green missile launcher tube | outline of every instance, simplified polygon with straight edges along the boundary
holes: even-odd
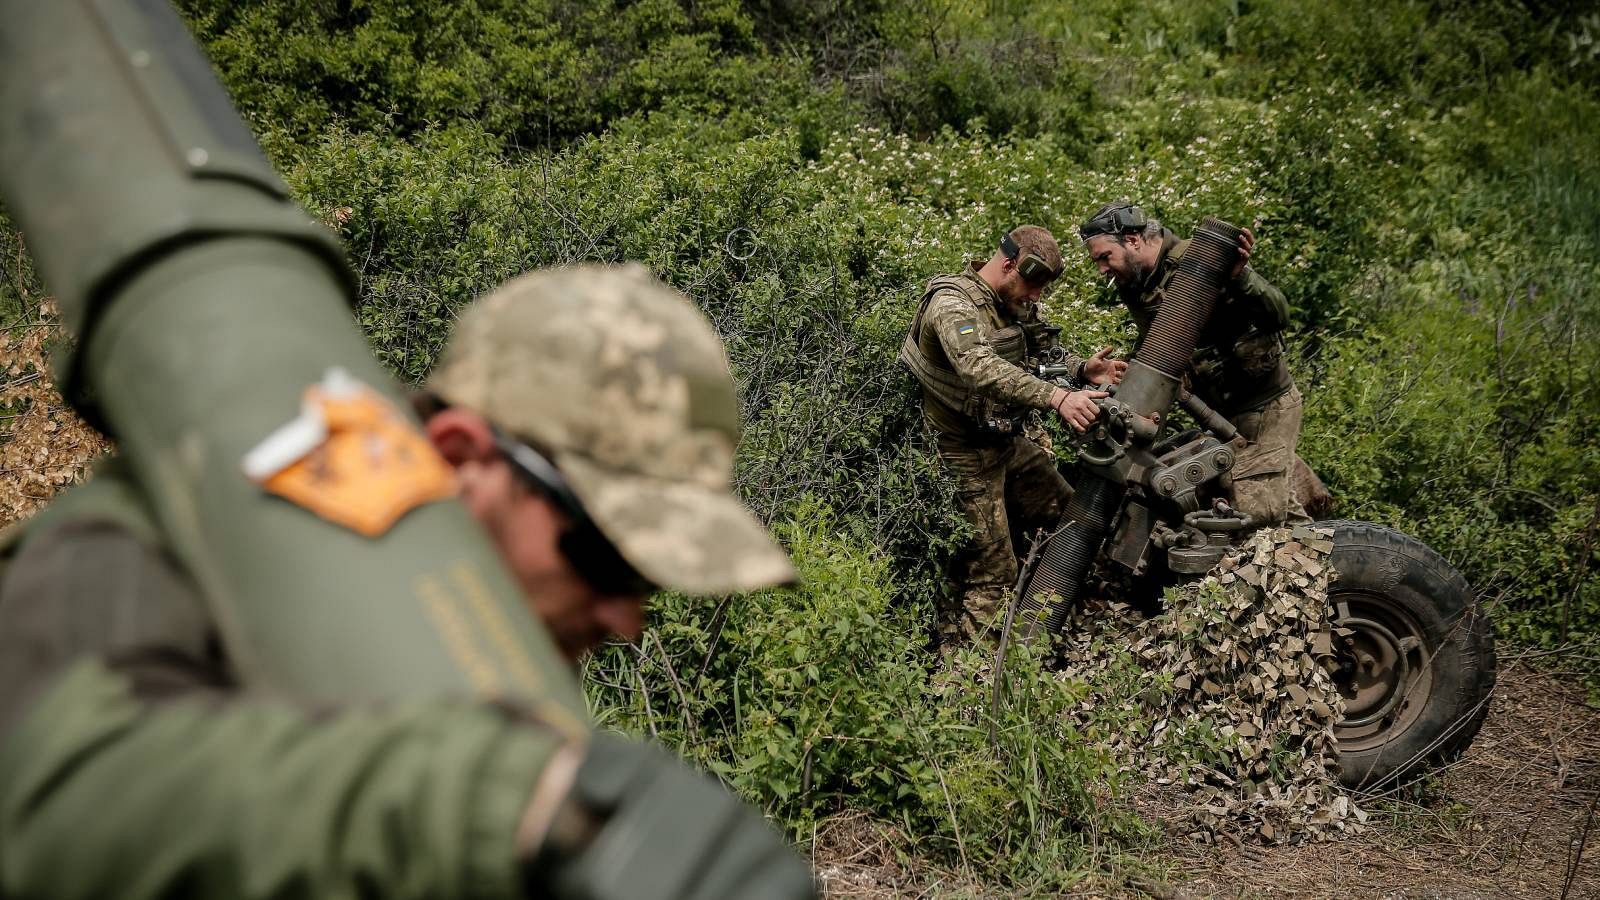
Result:
[[[349,313],[351,282],[338,242],[292,203],[175,12],[157,0],[0,1],[0,192],[79,343],[76,353],[57,361],[68,395],[117,440],[172,548],[212,603],[233,660],[249,684],[314,701],[355,701],[433,695],[496,696],[522,701],[583,730],[583,703],[574,679],[465,510],[453,501],[423,503],[374,538],[331,522],[263,489],[242,472],[245,455],[300,412],[303,393],[336,367],[404,408],[398,389],[374,361]]]

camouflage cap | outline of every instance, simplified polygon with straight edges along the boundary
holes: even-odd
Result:
[[[642,266],[584,266],[543,270],[516,277],[465,309],[428,386],[442,401],[479,412],[501,428],[547,452],[599,528],[637,571],[662,587],[693,593],[740,591],[794,581],[796,575],[786,555],[733,493],[729,478],[741,424],[723,343],[700,312],[681,294],[653,278]]]

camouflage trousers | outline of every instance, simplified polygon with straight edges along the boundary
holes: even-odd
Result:
[[[1294,490],[1294,467],[1302,416],[1302,396],[1297,388],[1292,388],[1260,409],[1235,415],[1229,419],[1240,434],[1234,443],[1240,446],[1232,472],[1232,503],[1236,509],[1250,516],[1256,526],[1263,527],[1287,524],[1305,524],[1311,521]]]
[[[1018,437],[996,446],[976,446],[941,435],[938,440],[939,458],[956,483],[957,504],[975,532],[974,540],[954,560],[953,582],[960,607],[943,613],[940,629],[945,643],[966,642],[997,627],[1018,578],[1019,564],[1013,533],[1023,540],[1037,528],[1055,525],[1072,491],[1057,469],[1054,454],[1047,449],[1048,435],[1041,431],[1038,437]]]

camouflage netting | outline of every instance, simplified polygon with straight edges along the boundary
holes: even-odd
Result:
[[[1255,837],[1271,842],[1320,840],[1360,828],[1367,817],[1340,787],[1332,726],[1343,712],[1343,702],[1330,675],[1334,634],[1326,604],[1333,536],[1330,529],[1287,528],[1259,532],[1203,579],[1169,592],[1164,614],[1147,619],[1122,604],[1091,603],[1074,613],[1060,647],[1064,668],[1059,677],[1083,681],[1089,693],[1078,707],[1079,726],[1099,736],[1114,756],[1155,782],[1186,789],[1197,801],[1187,811],[1197,836]],[[1106,713],[1123,703],[1121,716]],[[1131,696],[1138,708],[1126,708]]]

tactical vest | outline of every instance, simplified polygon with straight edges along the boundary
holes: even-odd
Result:
[[[925,287],[916,312],[901,347],[899,359],[933,399],[970,420],[971,430],[996,436],[1006,436],[1021,432],[1021,420],[1029,411],[1000,404],[970,388],[951,364],[937,334],[922,330],[922,320],[931,301],[941,291],[956,290],[966,297],[978,310],[980,335],[1000,357],[1020,367],[1025,363],[1028,351],[1025,333],[1020,324],[1005,325],[989,297],[972,275],[937,275]]]
[[[1201,330],[1189,372],[1190,387],[1198,396],[1224,415],[1232,415],[1260,408],[1288,391],[1295,384],[1284,359],[1285,342],[1281,331],[1260,331],[1229,310],[1230,298],[1226,291],[1214,311],[1212,318]],[[1157,286],[1143,293],[1137,304],[1128,304],[1137,325],[1141,344],[1190,243],[1187,238],[1171,244],[1160,264]]]

